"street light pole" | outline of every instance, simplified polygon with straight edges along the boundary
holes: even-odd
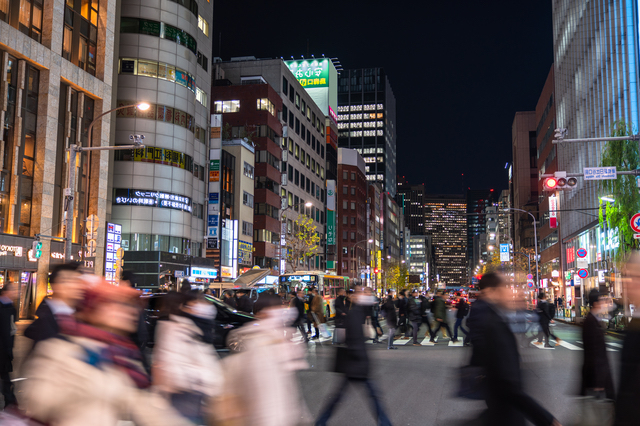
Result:
[[[143,136],[135,139],[135,145],[127,145],[100,147],[91,147],[92,133],[92,128],[99,119],[112,112],[125,108],[136,107],[143,111],[149,108],[149,104],[143,103],[138,104],[126,105],[112,109],[101,114],[92,121],[88,128],[88,147],[82,147],[72,143],[67,150],[69,153],[69,157],[67,174],[68,178],[67,187],[64,191],[66,212],[65,227],[65,235],[64,256],[65,262],[71,261],[72,246],[74,209],[75,177],[78,158],[79,154],[84,151],[120,150],[125,149],[135,149],[145,147],[140,143]],[[87,186],[90,177],[87,173]],[[81,252],[84,252],[84,247],[81,247]],[[85,198],[89,195],[85,192]]]
[[[508,208],[502,208],[506,212],[510,210],[515,211],[523,212],[528,214],[532,217],[534,229],[535,260],[536,268],[536,289],[537,291],[539,286],[538,257],[538,251],[537,232],[536,217],[530,212],[522,209],[514,208]]]
[[[293,208],[295,208],[303,204],[307,207],[311,207],[313,203],[309,202],[302,202],[297,204],[288,206],[284,209],[281,209],[279,216],[280,229],[281,235],[281,240],[279,244],[278,257],[278,269],[281,276],[284,272],[285,274],[286,267],[282,267],[282,251],[283,247],[282,240],[282,234],[286,234],[286,231],[283,232],[282,225],[282,219],[285,212]]]
[[[363,239],[363,240],[356,242],[351,248],[351,258],[355,260],[355,250],[356,246],[360,244],[365,242],[369,243],[373,243],[373,240],[371,239]],[[356,270],[355,273],[357,277],[357,270],[358,266],[356,266]]]

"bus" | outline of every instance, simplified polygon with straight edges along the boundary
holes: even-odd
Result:
[[[320,296],[325,300],[326,312],[327,319],[335,316],[335,307],[334,305],[338,290],[341,288],[347,290],[349,289],[349,277],[331,274],[320,271],[296,271],[298,272],[280,275],[279,280],[279,292],[284,292],[288,293],[301,290],[305,291],[310,287],[316,287]]]

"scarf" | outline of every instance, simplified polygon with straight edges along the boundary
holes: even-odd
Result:
[[[87,357],[86,362],[97,367],[103,363],[111,364],[127,374],[134,382],[139,389],[147,389],[150,385],[150,379],[143,366],[142,361],[142,357],[139,349],[129,338],[111,333],[88,324],[82,323],[77,321],[71,316],[62,315],[56,317],[62,335],[87,338],[107,345],[98,352],[94,350],[84,347],[82,348],[86,351]]]

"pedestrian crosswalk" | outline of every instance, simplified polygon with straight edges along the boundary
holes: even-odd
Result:
[[[543,343],[539,345],[535,343],[537,343],[537,339],[531,340],[531,346],[541,349],[554,349],[563,348],[574,351],[580,351],[584,350],[583,346],[583,342],[578,340],[572,343],[561,339],[558,346],[545,347]],[[623,345],[620,343],[605,341],[606,349],[609,352],[619,352]]]

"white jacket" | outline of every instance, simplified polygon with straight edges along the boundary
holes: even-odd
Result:
[[[153,372],[154,384],[160,390],[167,393],[188,392],[199,392],[209,396],[216,396],[221,392],[224,382],[224,378],[219,358],[212,344],[201,341],[202,331],[191,319],[185,317],[172,315],[168,321],[158,321],[156,329],[156,337],[153,358]]]

